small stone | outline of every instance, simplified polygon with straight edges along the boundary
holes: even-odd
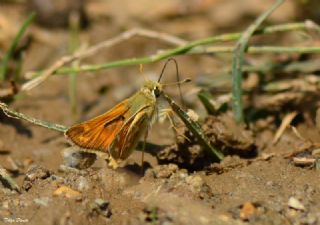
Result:
[[[151,170],[153,174],[154,178],[168,178],[172,176],[173,174],[177,172],[179,168],[178,167],[176,164],[169,164],[167,165],[160,165],[155,167]]]
[[[49,197],[44,197],[40,198],[37,198],[33,199],[33,202],[39,205],[46,206],[48,206],[49,200],[50,200]]]
[[[293,197],[290,197],[288,201],[288,206],[293,209],[304,211],[305,209],[304,205],[297,199]]]
[[[84,191],[89,190],[90,187],[88,181],[85,177],[81,176],[80,176],[77,181],[77,189],[80,191]]]
[[[252,216],[254,215],[256,211],[256,207],[250,202],[245,202],[240,210],[240,218],[243,220],[247,220]]]
[[[273,153],[262,153],[261,155],[261,159],[267,161],[274,157],[276,155]]]
[[[273,186],[274,184],[274,182],[272,181],[267,181],[266,184],[266,186]]]
[[[316,170],[320,170],[320,158],[317,158],[315,162],[315,168]]]
[[[43,167],[38,165],[34,165],[30,167],[26,173],[26,175],[23,182],[22,188],[25,190],[29,190],[32,186],[35,181],[39,179],[45,179],[49,177],[50,177],[51,173],[50,171]]]
[[[9,209],[9,201],[7,200],[5,201],[3,201],[2,204],[2,208],[7,209]]]
[[[23,160],[22,164],[25,168],[30,166],[34,161],[30,158],[27,158]]]
[[[68,167],[79,169],[84,169],[88,168],[95,162],[97,157],[96,154],[91,153],[82,151],[77,147],[76,146],[72,146],[63,150],[62,153],[64,160],[64,165]]]
[[[43,167],[38,165],[33,165],[35,166],[31,166],[26,173],[25,181],[35,181],[37,179],[45,179],[49,177],[50,175],[50,171]]]
[[[71,187],[64,186],[62,186],[60,187],[54,191],[53,195],[56,196],[64,196],[68,198],[76,198],[81,196],[81,193],[70,188]]]
[[[320,157],[320,149],[314,149],[312,152],[312,156]]]
[[[95,200],[95,207],[93,207],[93,210],[97,211],[100,214],[106,217],[106,218],[110,218],[112,214],[110,207],[110,203],[107,201],[99,198]]]
[[[200,176],[196,175],[194,176],[188,176],[186,179],[186,183],[190,185],[192,190],[192,191],[196,192],[200,192],[202,187],[203,187],[205,183],[203,179]]]
[[[312,158],[302,157],[294,157],[293,160],[294,165],[297,166],[313,166],[315,163],[316,159]]]

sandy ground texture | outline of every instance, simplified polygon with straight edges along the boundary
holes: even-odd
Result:
[[[235,123],[230,109],[209,116],[196,94],[211,78],[222,74],[231,67],[232,55],[220,54],[212,56],[177,56],[181,77],[191,77],[193,82],[181,86],[187,107],[192,109],[200,116],[199,121],[213,145],[227,155],[221,162],[217,162],[201,148],[196,139],[180,122],[177,126],[176,137],[168,121],[155,124],[150,131],[144,163],[141,168],[141,152],[135,151],[129,158],[124,166],[115,170],[107,167],[105,161],[98,157],[94,163],[95,155],[70,152],[69,145],[62,133],[39,127],[7,116],[0,111],[0,170],[5,169],[19,187],[19,191],[12,188],[4,178],[0,178],[0,224],[70,225],[91,224],[195,224],[229,224],[320,224],[320,153],[319,149],[320,131],[319,91],[318,69],[301,72],[266,74],[263,81],[258,72],[246,73],[244,82],[246,115],[248,123],[244,126]],[[193,40],[223,33],[243,30],[262,12],[268,8],[273,1],[246,0],[242,1],[232,0],[177,1],[165,0],[160,2],[147,0],[135,1],[86,1],[70,1],[69,5],[60,0],[55,3],[64,9],[70,7],[77,12],[82,26],[79,38],[81,45],[91,45],[109,39],[130,28],[141,27],[155,30],[180,37],[182,41]],[[136,91],[144,80],[138,65],[94,72],[80,73],[77,78],[77,113],[72,113],[70,106],[68,76],[53,76],[29,92],[19,95],[15,101],[4,98],[11,108],[30,116],[68,126],[101,114]],[[69,10],[49,13],[43,10],[52,1],[7,1],[0,2],[0,59],[3,57],[20,25],[30,10],[38,10],[39,16],[28,30],[20,45],[24,46],[22,69],[22,74],[47,68],[70,51]],[[150,55],[162,49],[173,48],[176,44],[150,38],[136,37],[86,58],[83,64],[98,64],[120,59]],[[320,9],[316,0],[307,5],[298,5],[293,1],[288,1],[266,21],[267,25],[295,21],[309,17],[317,21],[316,8]],[[281,63],[285,65],[295,61],[318,60],[316,55],[271,55],[247,56],[248,65],[260,65],[264,63]],[[286,34],[254,38],[255,43],[298,43],[302,46],[315,43],[302,34]],[[215,97],[215,104],[230,103],[230,76],[220,84],[217,79],[217,87],[210,89]],[[144,65],[144,75],[156,80],[165,62]],[[172,82],[176,80],[174,68],[169,67],[162,82]],[[262,87],[265,81],[279,81],[276,91]],[[174,85],[166,91],[179,102],[179,91]],[[75,157],[81,157],[81,169],[68,167],[78,165]],[[288,123],[283,132],[276,135],[280,125]],[[11,62],[9,71],[16,71],[17,63]],[[1,88],[8,87],[9,83],[2,82]]]

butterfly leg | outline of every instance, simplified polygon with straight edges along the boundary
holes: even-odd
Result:
[[[108,167],[111,167],[113,169],[117,169],[119,167],[119,163],[112,157],[110,156],[107,161],[108,163]]]
[[[178,130],[177,125],[174,119],[174,114],[171,108],[166,108],[168,109],[162,109],[160,115],[160,120],[164,120],[164,119],[168,118],[169,121],[171,125],[171,127],[174,133],[176,139],[177,141],[179,136],[180,136],[189,141],[190,142],[191,142],[189,138],[187,137],[182,133]]]

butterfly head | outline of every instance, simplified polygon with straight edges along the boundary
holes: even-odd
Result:
[[[156,98],[158,98],[161,94],[163,91],[163,85],[156,81],[146,80],[142,88],[142,91],[146,93],[151,94]]]

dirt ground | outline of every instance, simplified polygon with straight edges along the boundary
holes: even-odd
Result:
[[[171,131],[169,121],[154,124],[148,138],[152,146],[147,148],[143,170],[141,166],[141,152],[135,151],[121,168],[113,170],[99,157],[90,168],[78,169],[69,167],[73,162],[66,154],[69,146],[63,134],[8,117],[0,111],[0,166],[7,170],[20,187],[20,192],[10,189],[2,178],[0,184],[0,224],[76,225],[81,224],[261,224],[320,224],[320,159],[319,142],[320,138],[319,77],[320,68],[290,72],[283,71],[255,72],[246,72],[244,81],[245,95],[244,99],[247,125],[242,127],[234,122],[230,108],[209,116],[197,96],[199,89],[207,87],[214,96],[216,104],[230,103],[230,76],[224,72],[231,69],[232,54],[203,55],[176,56],[182,78],[192,78],[192,82],[182,86],[184,98],[188,107],[194,110],[199,116],[199,121],[214,146],[225,152],[226,156],[221,162],[216,162],[198,145],[196,140],[181,122],[178,126],[178,137]],[[73,8],[81,18],[80,46],[90,46],[113,37],[130,28],[140,27],[163,32],[189,41],[227,32],[238,32],[243,30],[260,14],[272,4],[271,0],[218,0],[158,1],[142,0],[138,1],[88,0],[84,6],[82,1],[71,1],[66,5],[60,0],[56,2],[59,13],[44,11],[51,1],[18,1],[0,0],[0,60],[4,55],[21,24],[31,10],[38,10],[37,21],[33,22],[21,43],[25,48],[23,52],[22,74],[47,68],[58,59],[70,53],[70,30],[68,26],[69,10],[61,10],[69,7]],[[138,65],[77,74],[77,114],[72,113],[70,108],[68,76],[53,76],[30,92],[20,95],[13,101],[6,100],[10,107],[32,117],[69,126],[75,123],[101,114],[136,91],[143,82]],[[160,50],[176,47],[172,43],[141,37],[135,37],[83,60],[80,64],[94,64],[110,62],[114,60],[151,55]],[[320,22],[316,9],[320,9],[317,0],[301,5],[295,1],[287,1],[264,24],[277,24],[312,19],[316,22]],[[298,31],[288,33],[255,37],[252,43],[294,46],[319,46],[319,35],[306,34]],[[318,59],[317,54],[247,55],[246,64],[256,66],[271,63],[284,65]],[[165,62],[144,64],[144,74],[151,79],[157,79]],[[175,82],[175,70],[169,67],[162,82]],[[179,93],[173,85],[166,91],[178,102]],[[279,82],[276,91],[261,81],[261,73],[268,82]],[[286,119],[290,125],[275,139],[276,132]],[[10,68],[14,72],[17,63],[11,61]],[[222,82],[213,79],[217,77],[223,77]],[[212,79],[215,86],[208,84]],[[151,147],[153,154],[147,152]]]

